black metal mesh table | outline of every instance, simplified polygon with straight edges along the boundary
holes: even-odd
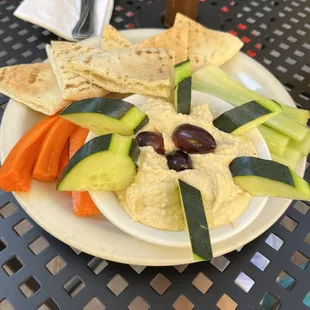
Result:
[[[124,265],[92,257],[71,248],[52,237],[35,224],[24,212],[11,194],[0,192],[0,309],[87,309],[128,309],[132,310],[157,309],[219,309],[223,310],[240,309],[310,309],[310,207],[302,201],[294,202],[277,223],[260,237],[243,248],[205,263],[161,268]],[[200,22],[214,29],[222,29],[240,37],[245,43],[243,51],[263,64],[281,81],[299,106],[310,109],[309,65],[310,47],[310,2],[306,0],[248,0],[224,1],[200,0]],[[48,31],[17,19],[12,15],[20,0],[0,0],[0,66],[22,63],[39,62],[46,58],[44,44],[57,37]],[[146,0],[126,1],[116,0],[111,24],[119,29],[141,27],[162,27],[163,0]],[[1,117],[8,98],[0,95]],[[310,169],[306,173],[306,179],[310,182]]]

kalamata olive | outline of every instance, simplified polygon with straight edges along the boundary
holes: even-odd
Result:
[[[138,134],[135,138],[139,146],[143,147],[146,146],[152,146],[155,151],[159,154],[163,154],[165,153],[164,148],[164,142],[161,133],[149,131],[145,131]]]
[[[166,155],[168,167],[173,170],[178,171],[182,171],[188,169],[192,169],[192,162],[190,156],[186,153],[183,152],[179,150],[176,150]]]
[[[209,132],[202,128],[189,124],[183,124],[176,127],[172,135],[172,139],[176,147],[183,151],[187,153],[194,154],[204,154],[208,153],[213,152],[216,147],[216,143],[213,137]]]

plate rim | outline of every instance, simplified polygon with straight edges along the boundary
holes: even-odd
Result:
[[[67,239],[63,236],[56,233],[49,227],[48,227],[35,216],[30,211],[28,207],[24,207],[23,199],[20,198],[18,193],[13,193],[16,199],[27,214],[40,226],[57,239],[71,246],[91,255],[97,256],[109,260],[122,263],[130,264],[154,266],[163,266],[180,264],[193,263],[194,260],[183,257],[179,257],[176,259],[160,259],[162,260],[147,259],[143,260],[140,258],[135,257],[125,258],[121,255],[113,252],[109,253],[97,252],[96,249],[90,249],[70,239]],[[232,246],[224,248],[226,249],[217,250],[216,256],[222,255],[232,251],[250,242],[261,235],[277,221],[283,214],[292,201],[285,199],[282,208],[284,212],[277,213],[277,215],[267,221],[261,229],[237,242]],[[272,78],[274,82],[280,85],[283,90],[283,95],[285,94],[289,101],[283,103],[291,106],[295,106],[294,102],[282,84],[276,79],[272,73],[257,61],[242,53],[244,58],[251,61],[260,67],[268,75]],[[156,28],[147,28],[143,29],[131,29],[122,31],[123,34],[134,38],[138,32],[140,36],[144,35],[146,37],[159,32],[164,31],[164,29]],[[4,157],[3,148],[3,121],[8,113],[9,109],[5,109],[1,124],[0,143],[1,162]],[[305,167],[306,159],[304,159],[303,169]],[[8,106],[12,105],[12,100],[10,100]]]

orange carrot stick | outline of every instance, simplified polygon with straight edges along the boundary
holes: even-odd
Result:
[[[88,192],[72,192],[73,209],[76,216],[80,216],[95,215],[101,213],[93,202]],[[80,127],[78,127],[72,134],[70,137],[69,154],[70,158],[82,147],[85,142],[87,136],[90,130]]]
[[[92,200],[88,192],[72,192],[72,197],[73,205],[74,215],[79,216],[84,216],[100,214],[100,212]]]
[[[54,124],[59,118],[57,115],[44,118],[31,128],[17,143],[10,152],[0,169],[0,188],[5,191],[20,191],[25,192],[29,190],[31,185],[32,172],[39,149],[46,135]]]
[[[70,159],[83,145],[84,144],[88,134],[89,134],[89,130],[81,127],[77,127],[73,132],[70,137],[69,148],[69,155]]]
[[[67,140],[71,134],[77,127],[76,125],[64,119],[60,118],[52,127],[46,136],[41,146],[35,165],[32,176],[35,179],[44,182],[48,182],[53,181],[57,177],[60,158],[65,144]]]
[[[64,169],[67,165],[69,161],[69,138],[66,142],[61,155],[59,163],[58,172],[58,178],[59,178]]]

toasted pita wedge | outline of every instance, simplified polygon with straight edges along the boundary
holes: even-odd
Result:
[[[104,52],[100,55],[86,56],[80,56],[68,61],[66,67],[76,73],[81,75],[90,81],[110,91],[121,93],[134,93],[157,96],[164,97],[169,97],[170,91],[170,77],[175,61],[175,52],[163,49],[121,49],[119,50]]]
[[[0,68],[0,92],[9,97],[24,104],[32,109],[43,113],[47,115],[52,115],[67,106],[70,102],[63,99],[54,74],[50,64],[44,63],[40,63],[36,64],[26,64]]]
[[[179,13],[177,13],[175,21],[174,27],[184,27],[188,23],[188,43],[189,41],[188,50],[188,55],[194,71],[204,66],[211,65],[220,66],[231,59],[239,52],[243,45],[242,41],[236,37],[228,33],[209,29],[204,27],[198,23]]]
[[[52,46],[46,44],[46,51],[50,62],[57,79],[58,84],[62,94],[62,98],[69,100],[80,100],[92,97],[102,97],[108,94],[109,92],[96,85],[91,83],[84,78],[76,74],[65,69],[64,66],[67,60],[71,58],[81,54],[85,55],[89,55],[102,52],[100,51],[102,50],[83,46],[75,43],[59,41],[51,41]]]
[[[103,35],[101,45],[102,49],[106,50],[110,50],[124,48],[128,48],[132,47],[132,45],[130,41],[120,34],[120,33],[117,29],[110,25],[108,25],[103,27]]]
[[[187,59],[188,55],[188,23],[181,27],[177,26],[171,28],[155,36],[149,38],[142,42],[135,45],[134,48],[162,48],[170,50],[174,50],[176,54],[176,63],[182,62]]]

